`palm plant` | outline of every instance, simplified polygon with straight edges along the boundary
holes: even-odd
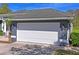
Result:
[[[10,42],[12,42],[11,37],[11,31],[12,21],[9,17],[6,21],[6,25],[7,29],[9,35],[8,36]]]

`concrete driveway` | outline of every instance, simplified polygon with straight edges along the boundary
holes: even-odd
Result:
[[[8,50],[12,47],[8,46],[11,44],[5,43],[0,43],[0,55],[4,54],[5,52],[10,51]]]
[[[16,42],[12,43],[0,43],[0,55],[10,55],[11,53],[10,54],[11,47],[18,47],[16,48],[20,47],[19,48],[23,46],[25,44],[21,43],[23,44],[18,44],[19,42],[18,43]]]
[[[22,48],[22,46],[24,50],[24,48],[28,48],[23,46],[28,45],[32,47],[32,45],[37,45],[38,46],[42,44],[34,43],[30,42],[32,43],[26,42],[15,42],[13,43],[0,43],[0,55],[12,55],[11,51],[10,51],[12,47],[18,48]],[[44,46],[50,46],[48,45],[44,44],[46,45]],[[42,45],[43,47],[43,44]]]
[[[55,48],[60,48],[60,47],[52,46],[48,44],[33,43],[33,42],[14,42],[14,43],[0,43],[0,55],[31,55],[31,54],[35,54],[36,55],[38,54],[38,55],[41,55],[42,54],[43,55],[44,53],[43,52],[48,53],[49,54],[50,51],[53,52]],[[29,52],[30,54],[26,53]],[[17,52],[16,50],[18,50]],[[41,52],[41,51],[43,51]],[[36,53],[38,53],[36,54]],[[21,51],[20,50],[21,50]],[[29,51],[30,51],[30,52]],[[19,54],[20,53],[20,54]],[[39,54],[40,53],[40,54]]]

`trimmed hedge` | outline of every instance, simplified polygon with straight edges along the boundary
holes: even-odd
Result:
[[[1,29],[0,31],[0,36],[4,35],[3,34],[3,31]]]
[[[79,46],[79,33],[74,32],[72,33],[71,33],[72,45],[75,46]]]

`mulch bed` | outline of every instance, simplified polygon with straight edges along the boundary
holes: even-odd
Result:
[[[12,47],[10,51],[12,53],[10,54],[17,55],[51,55],[53,50],[54,49],[50,46],[46,47],[47,46],[35,45],[26,45],[28,44],[24,45],[24,46],[20,48]]]

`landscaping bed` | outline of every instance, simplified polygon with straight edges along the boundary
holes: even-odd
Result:
[[[25,46],[21,48],[17,48],[13,47],[10,49],[10,54],[15,55],[79,55],[79,48],[77,49],[74,47],[69,50],[70,49],[65,49],[64,47],[62,48],[56,48],[49,46],[51,47],[47,47],[43,46],[44,47],[37,45],[29,45],[27,46],[26,44]],[[61,47],[61,46],[60,45],[60,47]],[[74,50],[74,48],[75,48],[75,49]]]
[[[70,50],[58,49],[56,50],[55,51],[55,55],[79,55],[79,52],[74,51]]]
[[[13,55],[51,55],[53,50],[53,48],[51,47],[42,46],[38,45],[27,45],[26,43],[26,45],[20,48],[13,47],[10,49],[10,53]]]
[[[40,44],[35,43],[31,44],[33,43],[21,42],[23,43],[19,42],[17,42],[3,46],[1,44],[2,48],[0,46],[0,55],[79,55],[79,47],[75,47],[71,46],[70,47],[66,46],[68,47],[64,46],[54,46],[52,45]]]

